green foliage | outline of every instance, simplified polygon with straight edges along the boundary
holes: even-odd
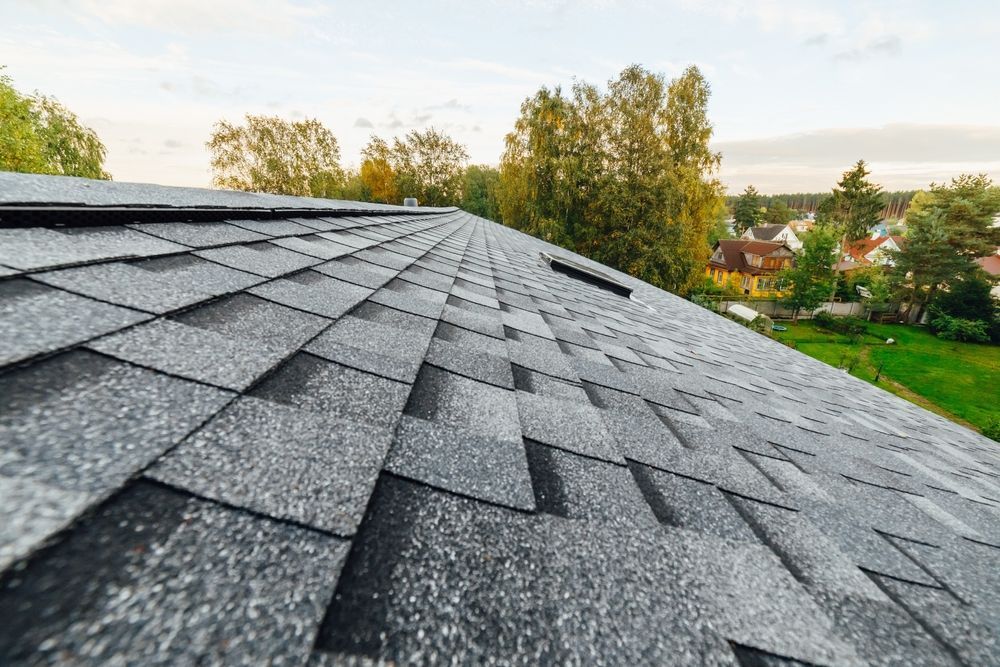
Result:
[[[827,226],[817,226],[804,238],[802,250],[792,268],[783,270],[779,275],[779,280],[783,283],[786,296],[781,299],[782,304],[794,311],[793,319],[797,321],[800,310],[813,310],[828,297],[833,284],[834,274],[831,265],[831,257],[837,245],[836,233]]]
[[[931,328],[939,338],[946,340],[954,340],[970,342],[987,342],[989,339],[988,326],[987,322],[980,320],[972,320],[950,316],[933,310],[934,317],[931,321]]]
[[[767,209],[763,216],[763,224],[773,225],[774,224],[785,225],[795,218],[795,211],[789,208],[787,204],[782,199],[775,199]]]
[[[37,93],[33,96],[24,96],[14,89],[10,77],[0,74],[0,170],[32,173],[51,174],[101,179],[111,179],[110,174],[103,169],[106,150],[94,131],[80,123],[76,115],[55,99]]]
[[[891,297],[891,286],[889,278],[886,274],[884,267],[877,265],[873,265],[851,271],[846,276],[845,280],[848,294],[851,300],[861,300],[857,289],[858,285],[865,288],[873,295],[868,301],[872,303],[887,303]]]
[[[500,183],[500,173],[498,169],[487,165],[471,165],[465,170],[462,194],[461,208],[468,212],[481,217],[495,221],[500,221],[498,194]]]
[[[822,311],[814,314],[813,321],[817,327],[836,333],[851,336],[862,335],[868,332],[868,323],[856,317],[837,317],[826,311]]]
[[[761,219],[762,215],[760,197],[758,192],[752,185],[748,185],[746,189],[739,196],[734,203],[733,212],[735,233],[740,236],[749,228],[756,226]]]
[[[985,175],[962,175],[952,181],[950,186],[933,184],[928,192],[921,192],[912,200],[907,216],[908,230],[905,246],[898,252],[892,253],[896,285],[912,308],[917,307],[917,318],[921,315],[925,306],[934,300],[936,293],[942,288],[977,273],[979,269],[973,260],[977,257],[992,253],[1000,243],[1000,228],[993,227],[993,219],[1000,211],[1000,192]]]
[[[953,317],[990,322],[1000,317],[1000,305],[991,294],[992,284],[982,271],[976,271],[950,283],[947,291],[940,291],[935,298],[932,306],[936,311]]]
[[[859,160],[852,169],[844,173],[837,187],[833,189],[832,194],[819,205],[817,219],[821,222],[826,222],[834,226],[847,242],[867,237],[869,228],[879,222],[885,203],[884,195],[880,186],[869,181],[870,172],[863,160]]]
[[[721,184],[714,177],[721,157],[707,147],[713,129],[707,119],[708,85],[697,68],[689,67],[681,77],[667,84],[661,76],[632,65],[611,82],[605,95],[589,84],[576,83],[568,96],[559,89],[543,88],[524,102],[513,131],[506,137],[506,147],[501,161],[499,194],[501,215],[504,223],[568,248],[661,287],[685,294],[700,282],[709,251],[708,236],[722,210]]]
[[[358,176],[364,195],[363,200],[384,203],[400,203],[397,184],[397,176],[392,166],[393,156],[387,143],[382,139],[373,135],[362,152],[363,161],[359,169]]]
[[[463,188],[465,165],[469,158],[466,148],[446,134],[434,128],[430,128],[422,132],[416,131],[409,132],[403,139],[395,138],[389,156],[389,161],[396,176],[396,189],[401,197],[415,197],[422,206],[445,206],[458,205],[461,201]]]
[[[989,419],[983,427],[981,431],[983,435],[994,440],[995,441],[1000,442],[1000,417],[994,417]]]
[[[344,174],[339,164],[340,153],[337,141],[333,134],[317,120],[288,121],[272,116],[258,116],[246,114],[246,125],[235,125],[223,120],[216,123],[207,146],[211,153],[211,165],[213,172],[213,184],[217,187],[238,190],[302,196],[333,197],[338,195],[344,184]]]

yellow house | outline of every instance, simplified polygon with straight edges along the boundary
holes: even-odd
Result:
[[[794,261],[794,252],[782,242],[736,239],[718,241],[714,247],[706,269],[706,275],[721,287],[731,285],[740,291],[743,295],[762,298],[783,296],[777,275],[782,269],[791,267]]]

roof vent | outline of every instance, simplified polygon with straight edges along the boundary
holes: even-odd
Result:
[[[607,275],[569,259],[552,255],[541,251],[540,256],[554,270],[624,297],[630,298],[632,294],[632,288]]]
[[[413,197],[406,197],[403,201],[403,206],[410,207],[418,207],[418,200]]]

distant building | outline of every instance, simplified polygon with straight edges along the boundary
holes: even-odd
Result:
[[[899,251],[905,242],[904,236],[878,236],[872,238],[864,239],[848,244],[844,249],[842,260],[857,265],[853,268],[873,265],[890,266],[894,264],[890,252]]]
[[[976,263],[989,275],[995,280],[1000,279],[1000,247],[995,254],[986,257],[975,259]],[[991,294],[995,297],[1000,297],[1000,283],[992,287]]]
[[[741,238],[747,240],[771,241],[783,243],[796,252],[801,249],[802,243],[798,238],[790,225],[770,224],[748,228],[743,234]]]
[[[782,269],[791,267],[794,262],[794,252],[783,242],[738,239],[717,241],[713,249],[713,253],[706,268],[706,275],[719,286],[732,285],[741,290],[744,295],[755,297],[778,297],[782,295],[778,274]]]

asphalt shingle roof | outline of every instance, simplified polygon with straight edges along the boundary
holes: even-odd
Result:
[[[1000,659],[1000,452],[996,443],[663,291],[532,238],[455,209],[421,209],[1,175],[2,204],[241,208],[232,221],[127,223],[107,226],[0,228],[0,637],[0,663],[340,664],[346,662],[765,664],[996,664]],[[538,255],[543,251],[588,265],[633,288],[636,302],[553,270]],[[245,209],[257,207],[273,219],[253,219]]]

